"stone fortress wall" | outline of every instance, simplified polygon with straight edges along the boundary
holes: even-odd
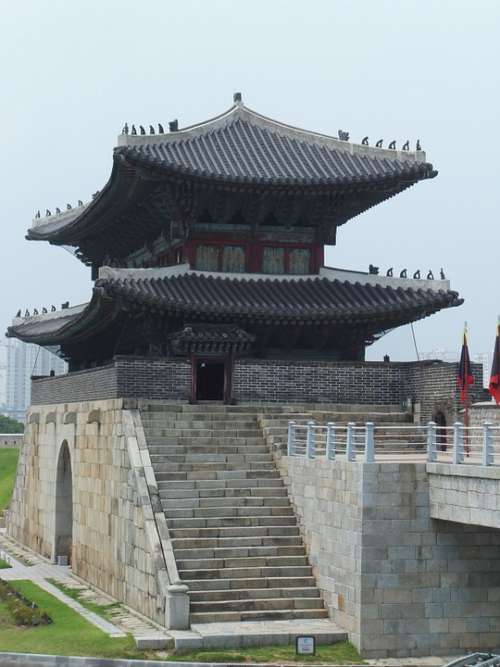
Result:
[[[19,433],[13,434],[9,433],[7,434],[0,434],[0,449],[11,448],[17,448],[17,449],[21,448],[23,441],[23,433]]]
[[[141,451],[132,412],[123,409],[123,400],[113,400],[32,407],[28,414],[24,444],[21,451],[15,487],[7,519],[8,535],[53,561],[60,554],[62,533],[72,529],[71,565],[75,574],[161,624],[165,624],[165,599],[163,590],[168,584],[159,535],[155,523],[146,479],[148,454]],[[66,488],[66,497],[57,499],[62,450],[66,445],[69,449],[70,471],[70,486]],[[64,516],[71,505],[74,515]]]
[[[460,518],[436,514],[436,488],[443,486],[425,463],[369,463],[281,456],[276,449],[277,462],[288,487],[318,583],[332,619],[345,629],[366,657],[379,658],[453,653],[497,648],[500,625],[500,529],[477,518],[477,525],[459,524]],[[67,507],[73,507],[71,564],[77,575],[168,628],[175,614],[168,592],[178,581],[170,575],[168,535],[152,469],[136,400],[113,399],[107,400],[33,406],[29,413],[13,499],[9,510],[8,531],[13,538],[53,560],[60,552],[61,527],[67,518]],[[58,498],[57,490],[63,452],[67,446],[71,463],[71,493]],[[186,606],[176,618],[188,613]],[[181,592],[177,599],[185,605]]]
[[[430,482],[425,463],[366,463],[283,457],[280,462],[300,522],[319,587],[328,606],[332,619],[348,630],[351,638],[365,657],[376,658],[439,655],[497,649],[500,626],[500,530],[478,525],[474,526],[432,519],[430,508]]]
[[[438,361],[404,362],[344,362],[236,359],[233,376],[234,399],[240,403],[261,401],[283,403],[311,401],[315,403],[400,404],[410,399],[420,404],[420,420],[425,422],[431,419],[436,410],[443,411],[449,424],[457,418],[460,406],[456,384],[457,364]],[[117,356],[109,366],[76,372],[63,376],[34,379],[32,385],[32,404],[39,405],[126,397],[156,400],[187,400],[191,393],[191,366],[189,360]],[[482,386],[482,365],[472,364],[477,383],[471,388],[471,400],[480,400],[485,395]]]

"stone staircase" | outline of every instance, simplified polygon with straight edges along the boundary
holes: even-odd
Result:
[[[197,405],[149,403],[141,407],[141,417],[180,576],[190,589],[190,620],[192,624],[202,623],[306,619],[327,619],[328,615],[316,584],[284,482],[273,460],[272,449],[284,452],[288,422],[291,418],[300,424],[314,418],[319,424],[334,421],[340,425],[352,421],[363,423],[369,420],[386,425],[404,425],[411,417],[395,406],[350,406],[271,405],[228,406],[210,403]]]
[[[189,586],[191,603],[190,623],[327,618],[328,614],[316,585],[287,492],[257,421],[261,407],[209,405],[181,406],[150,404],[142,412],[142,420],[181,579]]]
[[[354,423],[359,427],[370,421],[376,424],[377,452],[382,453],[387,453],[424,448],[424,436],[404,428],[413,424],[413,417],[411,413],[402,411],[400,407],[396,405],[369,406],[363,405],[339,405],[323,406],[304,409],[304,406],[285,406],[282,412],[278,412],[274,409],[264,408],[258,417],[258,422],[262,429],[266,442],[272,451],[282,454],[286,454],[288,427],[289,421],[293,420],[297,425],[306,425],[309,420],[313,420],[316,424],[323,425],[329,422],[334,422],[337,429],[345,429],[349,421]],[[317,449],[319,453],[324,448],[324,441],[318,438]],[[364,448],[363,438],[359,437],[358,442],[360,449]],[[301,430],[299,438],[305,439],[305,432]]]

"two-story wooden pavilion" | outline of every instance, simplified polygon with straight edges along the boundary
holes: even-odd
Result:
[[[27,238],[73,248],[76,256],[91,268],[94,285],[91,301],[83,306],[15,320],[7,335],[54,349],[69,362],[70,371],[102,365],[119,355],[182,357],[192,360],[192,399],[231,399],[231,373],[235,357],[244,356],[272,359],[363,360],[366,346],[390,330],[462,302],[446,280],[415,280],[331,269],[324,266],[324,245],[336,243],[337,227],[422,180],[434,178],[437,173],[422,152],[370,146],[303,130],[270,119],[245,107],[238,93],[230,110],[206,122],[180,129],[174,120],[168,132],[125,127],[114,150],[112,176],[88,204],[34,221]]]

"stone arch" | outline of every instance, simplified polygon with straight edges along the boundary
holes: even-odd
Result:
[[[67,440],[64,440],[59,451],[56,473],[55,506],[55,559],[57,560],[59,556],[68,558],[68,564],[71,564],[71,556],[73,537],[73,482],[71,456]]]

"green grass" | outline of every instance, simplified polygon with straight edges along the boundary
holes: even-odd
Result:
[[[109,603],[102,605],[87,600],[82,594],[80,590],[71,588],[54,579],[48,579],[48,581],[66,595],[80,603],[85,608],[111,621],[113,621],[111,612],[117,610],[120,606],[120,602]]]
[[[10,565],[4,560],[0,558],[0,570],[2,569],[6,569],[11,568],[11,565]]]
[[[348,642],[341,642],[331,645],[317,645],[315,656],[295,655],[295,646],[267,646],[236,650],[202,650],[168,656],[167,661],[204,662],[239,662],[246,663],[257,662],[264,663],[268,662],[275,663],[306,663],[317,664],[322,663],[347,665],[352,664],[360,665],[365,664],[361,657],[353,645]]]
[[[355,664],[360,665],[365,664],[353,646],[347,642],[317,646],[316,656],[295,656],[295,646],[258,647],[239,650],[204,650],[159,656],[153,651],[137,651],[132,637],[112,639],[64,604],[29,581],[15,581],[10,584],[28,599],[36,603],[40,609],[47,613],[54,622],[50,625],[25,628],[16,626],[5,603],[0,600],[0,652],[19,652],[111,658],[148,659],[161,659],[169,661],[200,662],[235,662],[248,663],[255,662],[329,664]],[[98,605],[86,603],[87,608],[97,612]],[[69,590],[59,584],[59,588],[69,595]],[[74,590],[70,596],[81,601]]]
[[[10,501],[14,485],[17,465],[19,454],[19,450],[15,448],[4,448],[0,450],[0,512],[4,510]]]
[[[138,651],[131,636],[124,638],[111,638],[87,621],[77,613],[29,581],[16,581],[10,583],[28,599],[34,602],[54,620],[51,625],[28,628],[16,627],[7,615],[5,606],[0,602],[0,651],[39,653],[110,658],[124,658],[149,659],[157,657],[153,652]]]
[[[4,624],[11,623],[12,619],[11,615],[6,603],[2,600],[0,600],[0,628],[4,626]]]

